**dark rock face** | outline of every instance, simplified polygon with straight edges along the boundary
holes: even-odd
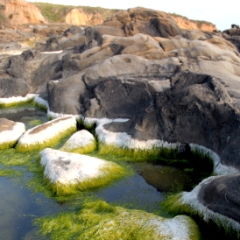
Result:
[[[233,175],[220,177],[214,180],[208,184],[204,185],[199,193],[198,197],[201,203],[211,210],[217,212],[234,220],[240,223],[240,201],[239,203],[240,195],[239,185],[240,183],[240,173],[238,173]]]
[[[25,96],[28,92],[29,88],[27,83],[22,79],[0,79],[0,98],[8,98],[14,96]]]

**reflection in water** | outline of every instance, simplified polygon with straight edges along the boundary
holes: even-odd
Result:
[[[145,179],[147,183],[155,187],[158,191],[163,192],[173,192],[182,191],[188,188],[188,187],[191,182],[191,180],[188,175],[181,171],[172,167],[166,166],[161,166],[149,164],[146,164],[141,167],[140,171],[140,175]]]
[[[0,177],[0,190],[1,194],[0,203],[0,231],[1,235],[0,239],[14,240],[29,239],[44,239],[39,236],[35,235],[35,230],[32,221],[37,217],[45,216],[48,214],[54,214],[63,211],[68,210],[66,206],[57,204],[53,199],[46,198],[43,194],[33,194],[28,188],[23,185],[19,183],[14,183],[11,179],[4,177]]]

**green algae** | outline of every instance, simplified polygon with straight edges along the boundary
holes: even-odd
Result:
[[[28,104],[33,102],[34,97],[31,97],[31,98],[24,100],[15,101],[6,103],[2,102],[0,102],[0,108],[6,108],[13,107],[17,107]]]
[[[60,141],[67,136],[71,135],[73,133],[77,130],[76,127],[71,127],[63,131],[62,131],[57,135],[42,142],[33,143],[29,144],[23,144],[20,142],[18,142],[18,143],[15,148],[16,148],[16,151],[21,152],[27,152],[34,151],[38,150],[39,151],[45,148],[54,146],[55,145]]]
[[[120,207],[110,205],[103,201],[99,200],[99,201],[90,202],[83,204],[82,208],[78,211],[66,213],[62,213],[56,216],[39,218],[35,220],[35,224],[40,227],[41,234],[49,236],[51,240],[60,239],[102,240],[107,240],[111,239],[115,240],[119,239],[124,240],[138,240],[142,239],[146,240],[159,239],[165,240],[170,239],[174,239],[174,234],[169,233],[159,230],[159,225],[165,224],[165,221],[172,221],[140,210],[131,210]],[[199,231],[195,222],[190,217],[183,217],[188,231],[188,239],[200,239]],[[159,224],[155,224],[156,220]],[[180,232],[183,229],[179,229]]]
[[[72,153],[85,154],[90,153],[96,150],[97,147],[96,140],[91,143],[84,146],[82,146],[75,148],[71,148],[65,144],[59,149],[59,150]]]
[[[103,143],[99,142],[99,154],[102,155],[116,155],[121,156],[125,158],[131,159],[133,161],[141,161],[156,162],[161,160],[162,159],[176,159],[177,155],[177,150],[173,149],[161,148],[162,147],[157,148],[147,149],[134,149],[118,147],[113,145],[107,145]]]
[[[127,175],[127,171],[125,169],[118,165],[114,163],[108,165],[103,167],[100,171],[104,172],[104,175],[94,177],[82,180],[74,184],[62,184],[58,182],[54,183],[51,182],[47,179],[45,179],[45,183],[48,188],[52,191],[54,196],[70,195],[75,194],[80,191],[84,191],[101,188],[105,186],[106,186],[112,182],[117,180]]]
[[[16,141],[6,142],[0,144],[0,150],[8,149],[14,147],[16,145],[17,141],[16,139]]]
[[[33,101],[33,106],[34,106],[47,112],[48,109],[46,105],[38,103],[38,102]]]
[[[34,127],[38,125],[43,124],[43,121],[40,119],[36,119],[29,121],[29,126]]]
[[[22,173],[16,170],[10,169],[0,169],[0,177],[19,177],[23,174]]]

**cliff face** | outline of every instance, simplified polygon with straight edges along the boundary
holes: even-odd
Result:
[[[211,32],[217,29],[215,25],[209,22],[199,21],[190,20],[184,17],[180,16],[171,15],[172,19],[173,18],[180,28],[190,30],[199,30],[204,31]]]
[[[109,16],[114,13],[106,9],[107,14],[105,13],[94,11],[94,13],[89,13],[84,10],[85,9],[79,8],[75,8],[70,11],[67,14],[64,20],[64,22],[71,24],[78,25],[97,25],[102,23],[106,20],[105,16]],[[215,25],[209,22],[201,21],[196,21],[188,19],[185,17],[170,14],[173,19],[177,24],[180,28],[190,30],[198,30],[211,32],[217,29]]]
[[[10,22],[10,23],[15,25],[27,23],[46,23],[46,21],[42,15],[39,9],[33,4],[29,3],[24,0],[0,0],[0,4],[5,7],[4,8],[3,13],[5,16]]]
[[[100,8],[82,7],[77,7],[58,5],[43,3],[37,3],[36,5],[29,3],[24,0],[0,0],[1,14],[6,18],[3,19],[6,23],[6,20],[15,25],[27,23],[47,23],[46,19],[50,22],[63,22],[74,25],[88,25],[92,26],[96,25],[101,24],[109,17],[118,11],[114,10]],[[170,14],[172,18],[177,24],[180,28],[190,30],[196,30],[207,31],[211,32],[218,29],[211,23],[203,21],[196,21],[188,19],[179,15],[174,14]]]
[[[89,14],[85,12],[84,11],[83,9],[79,8],[75,9],[75,8],[68,12],[64,20],[64,22],[75,25],[97,25],[102,23],[103,21],[103,19],[100,13],[95,13]]]

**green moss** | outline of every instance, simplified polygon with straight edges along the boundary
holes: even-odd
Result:
[[[161,148],[155,148],[147,150],[135,149],[124,148],[113,146],[115,145],[108,145],[101,143],[99,143],[99,154],[102,155],[116,155],[121,156],[125,158],[128,158],[128,160],[137,161],[159,162],[162,160],[167,159],[176,159],[177,153],[177,151],[173,149]]]
[[[47,112],[48,109],[46,105],[42,104],[39,103],[34,101],[33,104],[35,107],[39,107],[38,108],[43,110]]]
[[[64,151],[74,153],[84,154],[93,152],[96,148],[96,142],[92,142],[94,143],[88,145],[77,148],[71,149],[67,148],[64,146],[59,150]]]
[[[114,181],[119,179],[127,175],[127,171],[122,167],[114,163],[109,163],[108,165],[103,167],[101,170],[104,174],[105,175],[89,178],[91,179],[87,179],[77,182],[79,183],[73,184],[62,184],[58,182],[56,183],[51,183],[47,178],[45,181],[46,186],[52,191],[54,196],[69,195],[75,194],[80,191],[85,191],[91,189],[95,189],[103,187],[109,184]]]
[[[1,150],[0,153],[0,163],[4,165],[5,166],[18,166],[22,165],[27,164],[34,155],[34,153],[19,153],[15,151],[17,150],[10,148],[12,149]]]
[[[19,152],[26,152],[38,150],[41,150],[47,147],[50,147],[56,145],[59,141],[67,136],[71,135],[73,133],[77,130],[76,127],[72,127],[67,129],[66,130],[59,133],[58,135],[51,138],[47,139],[43,142],[34,143],[24,144],[23,145],[20,141],[16,146],[16,150]]]
[[[43,124],[43,121],[39,119],[37,119],[29,121],[29,125],[33,127],[38,125]]]
[[[169,234],[160,232],[157,227],[152,224],[148,224],[148,221],[158,221],[159,224],[165,224],[165,221],[169,221],[169,219],[165,219],[149,213],[144,212],[140,210],[130,210],[120,207],[115,207],[110,205],[103,201],[94,201],[96,202],[85,203],[81,209],[77,212],[63,213],[53,217],[46,217],[38,219],[34,223],[40,227],[40,232],[44,235],[49,235],[51,240],[58,239],[70,239],[93,240],[101,239],[106,240],[112,239],[115,240],[119,239],[124,240],[135,240],[170,239],[174,237]],[[199,233],[198,228],[192,219],[185,217],[184,223],[186,223],[189,229],[189,239],[199,239]]]
[[[21,172],[11,169],[1,169],[0,172],[0,177],[14,177],[12,176],[18,177],[22,175]]]
[[[14,102],[7,103],[1,102],[0,103],[0,108],[4,108],[8,107],[19,106],[27,104],[32,102],[34,98],[34,97],[24,100],[22,100]]]
[[[0,150],[8,149],[14,147],[17,142],[18,141],[14,141],[10,142],[7,142],[0,144]]]

